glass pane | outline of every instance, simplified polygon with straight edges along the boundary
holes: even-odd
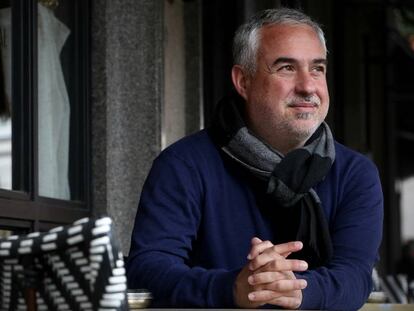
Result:
[[[413,206],[414,198],[414,177],[409,177],[411,178],[406,179],[401,182],[401,209],[402,239],[403,243],[408,242],[406,241],[414,240],[414,228],[413,224],[414,220],[414,210]]]
[[[69,0],[46,0],[39,1],[38,8],[38,153],[39,196],[63,199],[82,200],[82,194],[78,189],[82,187],[83,173],[80,169],[80,164],[85,160],[81,157],[83,144],[81,139],[82,119],[80,104],[76,92],[80,92],[76,82],[80,81],[78,67],[79,55],[75,49],[80,45],[75,43],[75,38],[80,38],[74,33],[75,9],[75,1]]]
[[[413,116],[414,108],[413,106],[414,94],[413,90],[414,78],[412,74],[412,69],[414,65],[414,8],[401,6],[392,10],[393,30],[391,39],[389,44],[389,52],[392,53],[389,58],[393,62],[388,65],[390,87],[399,95],[394,95],[395,122],[397,138],[396,142],[397,150],[396,154],[397,158],[396,164],[398,171],[400,197],[401,217],[401,231],[403,243],[412,243],[414,239],[414,164],[413,160],[414,154],[414,129]]]
[[[5,226],[1,224],[0,225],[0,239],[9,237],[9,236],[13,235],[17,235],[28,234],[28,228],[17,227],[13,226]]]
[[[5,189],[12,189],[12,164],[11,123],[11,10],[9,5],[9,1],[0,1],[0,46],[1,50],[0,65],[0,146],[0,188]]]
[[[14,233],[13,232],[9,230],[1,229],[0,227],[0,239],[9,237],[10,236]]]

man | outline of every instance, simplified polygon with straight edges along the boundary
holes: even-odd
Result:
[[[371,273],[376,259],[382,231],[382,193],[376,168],[369,160],[334,141],[328,125],[324,121],[329,107],[329,98],[326,80],[327,63],[324,36],[319,26],[301,12],[289,9],[266,10],[239,28],[234,38],[234,64],[231,75],[236,93],[223,99],[218,106],[216,119],[212,127],[183,139],[165,150],[155,161],[143,189],[135,223],[127,268],[129,287],[146,288],[154,294],[153,306],[176,307],[231,307],[254,308],[262,306],[300,309],[356,310],[364,303],[372,288]]]

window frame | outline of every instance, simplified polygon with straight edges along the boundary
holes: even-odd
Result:
[[[76,84],[73,98],[78,101],[75,106],[83,110],[80,114],[81,118],[77,121],[81,123],[82,132],[76,134],[80,137],[79,162],[80,168],[84,173],[82,177],[83,200],[63,200],[39,196],[38,189],[37,96],[37,0],[12,0],[11,5],[12,39],[12,97],[13,101],[12,124],[12,188],[21,190],[12,190],[0,189],[0,227],[5,226],[9,227],[8,222],[19,231],[23,228],[32,231],[72,222],[77,219],[90,216],[91,212],[91,171],[90,148],[90,66],[90,1],[74,0],[75,10],[74,30],[75,40]]]

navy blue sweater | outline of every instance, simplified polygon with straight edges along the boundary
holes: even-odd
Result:
[[[259,207],[260,197],[251,181],[220,152],[205,130],[181,140],[163,151],[155,161],[143,188],[132,235],[131,248],[127,264],[127,275],[130,288],[145,288],[152,292],[154,299],[153,306],[221,308],[234,306],[232,289],[236,276],[247,261],[251,238],[256,236],[263,240],[278,241],[278,219]],[[373,266],[376,261],[382,233],[383,203],[381,188],[377,170],[373,163],[363,156],[336,143],[336,159],[328,175],[315,189],[319,196],[329,225],[335,255],[329,265],[295,275],[307,280],[308,286],[303,291],[302,309],[356,310],[364,303],[372,288],[371,275]]]

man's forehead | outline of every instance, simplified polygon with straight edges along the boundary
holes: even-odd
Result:
[[[282,54],[286,53],[288,57],[292,53],[296,53],[300,54],[307,53],[309,57],[317,59],[326,58],[326,48],[315,29],[308,25],[304,24],[273,24],[263,26],[260,30],[258,44],[258,49],[265,53],[270,52],[278,52]]]

